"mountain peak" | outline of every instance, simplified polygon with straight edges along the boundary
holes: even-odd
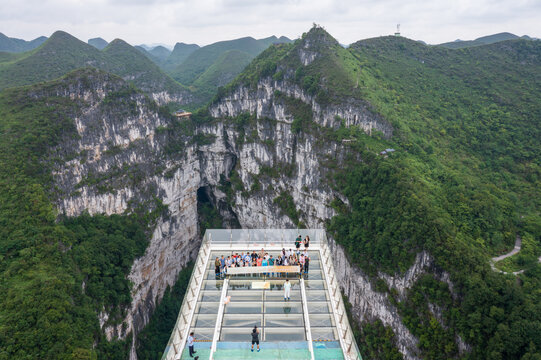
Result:
[[[70,40],[75,39],[79,40],[67,32],[61,30],[57,30],[50,36],[49,40],[64,40],[68,39]]]
[[[113,47],[117,47],[121,48],[124,47],[128,47],[132,48],[132,46],[123,40],[118,38],[117,38],[112,41],[111,41],[107,47],[108,48]]]
[[[87,41],[88,43],[89,44],[95,47],[100,50],[104,49],[108,44],[108,42],[102,38],[100,37],[96,37],[98,38],[92,38]]]
[[[315,41],[327,43],[332,44],[338,44],[338,41],[327,32],[322,26],[315,24],[313,26],[307,33],[303,34],[303,40]]]

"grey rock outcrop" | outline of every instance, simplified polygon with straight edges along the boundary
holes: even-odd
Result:
[[[273,201],[284,192],[291,196],[300,220],[309,227],[319,228],[336,213],[330,204],[335,197],[347,204],[347,199],[328,185],[325,179],[331,170],[328,165],[339,166],[348,152],[347,144],[319,140],[317,133],[292,131],[293,116],[276,95],[276,91],[308,104],[313,112],[313,121],[323,127],[359,126],[369,133],[375,129],[388,137],[392,136],[392,127],[378,115],[372,113],[365,104],[346,99],[342,105],[322,106],[297,86],[284,81],[262,79],[254,89],[241,86],[209,108],[210,113],[215,121],[196,124],[194,133],[214,140],[198,144],[180,135],[172,135],[162,130],[173,125],[174,120],[161,116],[149,100],[141,94],[133,94],[126,100],[131,104],[129,109],[109,109],[104,100],[111,89],[97,86],[92,92],[67,91],[61,95],[82,101],[82,110],[74,119],[79,138],[68,140],[52,151],[72,159],[56,166],[53,174],[58,193],[56,205],[60,214],[76,216],[86,211],[91,214],[128,212],[134,204],[150,204],[155,196],[169,209],[159,217],[144,255],[133,263],[129,276],[132,283],[132,301],[123,324],[108,324],[106,308],[100,315],[100,323],[108,338],[124,337],[130,332],[136,334],[145,326],[168,286],[173,285],[180,271],[190,259],[195,257],[200,243],[197,204],[197,190],[204,187],[211,195],[221,212],[230,211],[243,228],[289,228],[297,226]],[[406,359],[418,359],[417,340],[402,323],[400,316],[385,294],[374,291],[371,280],[348,262],[342,248],[333,243],[335,265],[340,283],[353,306],[353,314],[357,320],[379,319],[397,334],[399,349]],[[420,253],[413,267],[402,276],[380,276],[401,294],[414,283],[418,276],[430,268],[432,260],[428,254]],[[252,114],[256,118],[241,129],[229,118],[244,113]],[[223,180],[231,179],[232,173],[238,175],[242,189],[236,188],[226,195]],[[183,145],[172,153],[167,150],[171,143]],[[130,358],[136,359],[135,336]]]

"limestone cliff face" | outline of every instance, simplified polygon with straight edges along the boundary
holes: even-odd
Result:
[[[215,120],[197,124],[193,133],[215,140],[199,145],[181,134],[164,131],[175,121],[161,115],[151,100],[138,93],[125,95],[125,107],[108,107],[108,100],[119,89],[96,85],[92,91],[69,90],[60,95],[79,100],[84,105],[74,119],[79,138],[67,140],[52,152],[71,160],[56,164],[54,172],[58,212],[70,216],[77,216],[83,212],[112,214],[127,212],[137,206],[148,206],[156,196],[169,210],[158,219],[145,254],[134,262],[128,278],[133,282],[132,301],[123,324],[114,326],[107,323],[107,308],[99,315],[101,326],[109,338],[124,337],[129,333],[137,334],[146,324],[168,285],[173,285],[180,271],[197,252],[200,242],[197,211],[197,193],[199,188],[206,188],[220,212],[233,217],[243,228],[293,228],[297,226],[274,201],[283,193],[291,197],[299,218],[308,227],[319,228],[336,213],[329,204],[337,197],[347,204],[347,199],[328,185],[327,177],[335,166],[339,166],[348,152],[348,145],[331,141],[323,141],[317,132],[293,132],[292,127],[293,118],[276,91],[309,105],[313,113],[313,121],[323,127],[338,127],[343,119],[346,126],[360,126],[367,132],[378,130],[388,137],[392,136],[392,127],[363,104],[347,99],[341,104],[322,106],[297,86],[285,81],[262,79],[255,88],[239,87],[208,109]],[[384,294],[375,291],[370,279],[348,262],[343,250],[333,242],[332,247],[340,284],[352,304],[355,318],[359,320],[380,319],[394,330],[399,340],[399,349],[407,359],[418,359],[417,340],[403,324],[397,311]],[[402,295],[423,272],[431,270],[431,257],[422,252],[409,272],[402,276],[380,275],[388,284]],[[240,127],[230,118],[243,113],[253,114],[252,120]],[[227,184],[235,175],[239,179],[234,186]],[[136,359],[134,342],[130,358]],[[170,144],[181,145],[171,152]]]
[[[76,216],[84,212],[92,214],[120,214],[140,206],[152,211],[156,197],[169,209],[157,221],[144,256],[134,262],[128,278],[133,284],[131,305],[124,323],[115,326],[108,323],[107,308],[99,314],[100,323],[108,338],[125,337],[129,332],[137,333],[144,327],[167,286],[173,285],[181,268],[197,254],[200,241],[198,229],[197,204],[196,194],[200,183],[199,168],[199,157],[195,146],[182,136],[171,136],[162,130],[171,124],[172,120],[159,115],[157,106],[142,93],[122,93],[122,101],[114,101],[119,91],[125,90],[124,83],[117,81],[113,84],[105,83],[97,84],[88,89],[88,84],[80,89],[74,88],[65,89],[56,95],[68,97],[80,104],[80,110],[73,120],[79,137],[67,139],[59,146],[51,151],[54,155],[72,159],[55,165],[53,172],[57,196],[58,213],[68,216]],[[172,143],[182,143],[181,153],[168,154],[166,147]]]
[[[350,99],[343,99],[343,103],[323,106],[318,103],[314,97],[309,95],[297,85],[287,80],[277,81],[267,77],[259,82],[255,91],[242,85],[217,103],[212,105],[209,110],[212,116],[216,117],[235,116],[247,112],[254,114],[259,118],[267,117],[290,124],[293,120],[293,116],[287,113],[286,107],[277,98],[276,92],[301,101],[311,106],[313,114],[313,121],[322,126],[336,128],[341,127],[343,118],[345,126],[359,126],[366,132],[370,134],[375,130],[380,131],[387,137],[392,137],[392,126],[378,115],[370,111],[365,103]]]

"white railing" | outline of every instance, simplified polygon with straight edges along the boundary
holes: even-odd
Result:
[[[320,250],[321,258],[321,263],[323,267],[333,310],[337,330],[342,349],[346,360],[362,360],[359,349],[358,348],[351,328],[349,322],[339,286],[336,277],[330,249],[326,237],[322,238]]]
[[[194,312],[193,310],[196,305],[203,281],[205,272],[208,266],[208,262],[210,257],[210,242],[208,236],[205,234],[189,283],[188,289],[186,291],[177,319],[176,323],[165,350],[162,356],[161,360],[179,360],[184,349]]]
[[[293,248],[295,239],[300,234],[303,240],[308,235],[310,239],[310,247],[317,248],[324,234],[324,230],[320,229],[213,229],[207,230],[213,249],[219,250],[226,249],[252,249],[263,248],[267,249],[288,248]]]
[[[211,348],[209,360],[213,360],[214,353],[216,352],[217,347],[217,343],[219,340],[221,331],[221,327],[224,311],[226,297],[228,289],[229,280],[227,277],[224,281],[221,295],[220,299],[220,303],[216,321],[214,334],[212,343]]]
[[[305,325],[306,338],[307,340],[311,358],[311,360],[314,360],[314,354],[312,338],[311,332],[311,328],[308,309],[307,304],[307,300],[305,288],[304,280],[302,277],[300,280],[301,297],[303,308],[303,313]]]
[[[316,229],[264,229],[246,230],[207,230],[204,237],[194,268],[175,326],[161,360],[179,360],[183,352],[190,327],[194,314],[194,310],[199,296],[212,250],[235,249],[239,250],[264,248],[268,249],[285,247],[289,248],[293,247],[294,240],[299,234],[303,239],[306,235],[310,236],[310,250],[319,250],[322,268],[324,272],[339,339],[345,360],[362,360],[350,326],[333,265],[330,250],[324,230]],[[216,348],[217,337],[216,330],[219,325],[217,320],[211,353],[211,357]],[[307,309],[303,309],[306,317],[305,322],[309,325],[309,319],[307,313]],[[311,341],[309,345],[313,360],[313,345]],[[306,295],[302,293],[304,306],[306,306]],[[220,301],[220,307],[224,299],[224,292]],[[307,341],[311,336],[311,332],[307,332]]]

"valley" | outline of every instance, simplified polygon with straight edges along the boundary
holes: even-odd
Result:
[[[512,39],[458,49],[426,45],[406,38],[390,36],[361,40],[345,48],[322,27],[315,25],[294,42],[286,38],[240,39],[201,47],[178,43],[172,52],[133,47],[120,39],[89,45],[64,32],[57,32],[30,52],[0,56],[0,288],[5,295],[0,304],[0,359],[156,359],[166,346],[205,228],[326,228],[337,276],[364,359],[535,359],[541,350],[541,265],[536,261],[541,254],[540,133],[541,46],[538,40]],[[171,113],[181,106],[194,114],[188,118],[177,118]],[[518,245],[520,252],[507,258],[497,257]],[[494,271],[501,261],[509,274]]]

